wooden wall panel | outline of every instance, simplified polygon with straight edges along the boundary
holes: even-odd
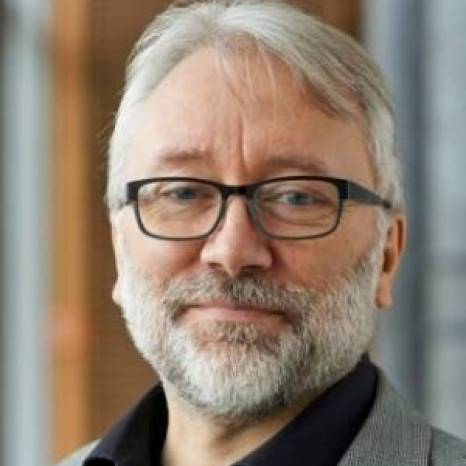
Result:
[[[89,406],[87,394],[89,383],[88,363],[90,356],[89,338],[90,332],[90,304],[87,275],[91,262],[89,258],[89,234],[88,209],[91,202],[88,179],[90,168],[88,153],[89,149],[88,103],[89,95],[88,71],[89,67],[88,52],[89,37],[87,25],[90,10],[86,1],[74,2],[56,2],[51,35],[53,51],[52,59],[53,109],[52,119],[53,133],[52,177],[53,182],[52,211],[53,215],[52,240],[52,350],[53,377],[52,384],[53,396],[51,402],[54,445],[52,457],[57,458],[78,444],[86,440],[89,429]]]

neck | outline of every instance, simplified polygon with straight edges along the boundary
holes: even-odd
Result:
[[[278,410],[271,415],[261,420],[239,428],[233,428],[217,423],[211,418],[196,412],[183,401],[178,398],[172,389],[165,385],[165,392],[167,400],[169,419],[166,438],[162,454],[163,466],[227,466],[241,459],[272,437],[302,411],[317,395],[304,399],[295,405]]]

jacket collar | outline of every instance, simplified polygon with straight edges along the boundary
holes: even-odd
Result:
[[[365,465],[390,466],[427,466],[430,445],[432,438],[432,430],[418,413],[404,400],[398,394],[388,381],[385,375],[379,369],[379,385],[374,405],[366,421],[350,448],[337,466],[360,466]]]

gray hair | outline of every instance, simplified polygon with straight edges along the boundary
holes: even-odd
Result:
[[[286,64],[294,74],[300,78],[324,106],[326,110],[337,116],[355,118],[363,127],[372,161],[378,192],[390,201],[396,210],[404,210],[404,204],[400,169],[395,147],[395,132],[393,110],[382,73],[359,44],[347,35],[292,6],[283,2],[272,0],[208,0],[184,5],[174,5],[153,20],[136,44],[128,66],[124,93],[116,118],[114,131],[110,142],[107,199],[111,214],[120,203],[123,190],[122,170],[129,145],[142,105],[149,95],[172,69],[187,56],[204,47],[212,48],[222,57],[239,50],[233,46],[240,40],[246,40],[267,53],[275,56]]]

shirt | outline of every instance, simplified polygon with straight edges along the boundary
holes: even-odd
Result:
[[[270,439],[234,465],[237,466],[282,466],[287,464],[321,466],[335,466],[340,460],[351,444],[368,415],[373,404],[377,387],[377,374],[375,368],[368,358],[364,357],[354,370],[326,391],[323,395],[308,406],[297,416]],[[84,462],[84,466],[160,466],[161,454],[165,438],[168,419],[167,407],[162,385],[157,385],[152,389],[129,411],[118,422],[102,439]]]

